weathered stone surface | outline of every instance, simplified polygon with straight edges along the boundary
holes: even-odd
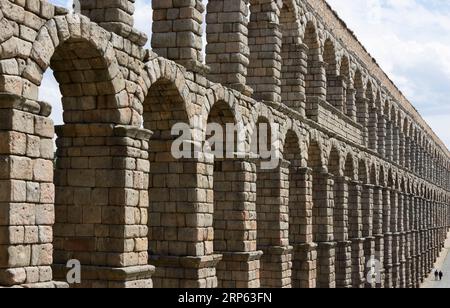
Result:
[[[0,286],[32,288],[64,287],[67,260],[76,259],[82,264],[82,284],[75,287],[141,288],[156,287],[178,288],[337,287],[418,287],[430,268],[444,242],[450,223],[450,178],[449,151],[323,0],[285,1],[210,0],[206,9],[202,0],[153,0],[152,51],[143,49],[147,38],[133,27],[134,0],[81,0],[81,14],[70,14],[67,10],[39,0],[0,1]],[[223,159],[207,151],[208,124],[245,126],[243,147],[232,149]],[[38,100],[43,73],[51,67],[62,95],[64,125],[56,128],[50,117],[52,105]],[[183,143],[191,157],[179,157],[173,152],[175,124],[187,123],[195,140]],[[270,154],[275,163],[267,169],[262,144],[255,146],[259,132],[268,131],[276,150]],[[367,264],[374,257],[381,268],[377,281],[366,281]],[[230,141],[234,133],[216,134]],[[202,51],[205,35],[209,44]],[[264,129],[264,123],[279,125]],[[203,31],[204,15],[207,29]]]

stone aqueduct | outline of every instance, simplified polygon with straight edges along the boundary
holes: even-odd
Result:
[[[371,287],[418,287],[431,268],[444,243],[449,226],[449,152],[324,0],[210,0],[206,8],[201,0],[153,0],[153,31],[151,52],[143,47],[148,39],[133,27],[134,0],[81,0],[81,14],[72,14],[43,0],[0,0],[0,286],[64,287],[67,260],[76,259],[82,263],[82,287],[366,287],[366,262],[373,256],[380,262],[381,279]],[[253,127],[246,140],[249,146],[253,133],[262,123],[279,123],[282,129],[279,167],[265,171],[252,153],[220,160],[205,154],[193,159],[174,159],[170,151],[172,141],[171,126],[180,122],[189,124],[193,133],[204,138],[206,123],[241,123]],[[37,99],[44,72],[51,67],[61,89],[65,125],[54,128],[48,104]],[[206,61],[202,61],[202,36],[207,36]],[[57,134],[56,168],[54,164],[53,136]],[[202,32],[203,13],[206,9],[207,33]]]

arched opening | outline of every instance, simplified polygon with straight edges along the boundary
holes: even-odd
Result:
[[[384,116],[386,129],[385,132],[385,158],[388,160],[392,160],[393,156],[393,143],[392,145],[393,139],[393,127],[391,119],[391,114],[388,101],[385,101],[384,106]]]
[[[347,214],[345,207],[345,197],[343,193],[342,185],[342,181],[340,169],[340,158],[338,150],[334,146],[330,152],[328,164],[328,172],[334,176],[334,183],[333,192],[334,200],[333,221],[334,241],[346,241],[347,227],[345,223],[344,218]],[[338,276],[338,271],[336,271],[336,276]]]
[[[400,234],[398,242],[399,244],[399,259],[400,265],[399,274],[399,288],[406,288],[406,275],[407,267],[406,260],[408,252],[408,244],[406,234],[409,228],[408,210],[409,212],[408,191],[407,184],[405,178],[401,177],[399,180],[398,209],[398,230]]]
[[[393,162],[398,163],[399,163],[399,155],[400,135],[400,130],[399,125],[400,123],[398,117],[397,111],[394,105],[395,104],[392,104],[391,109],[391,118],[392,142],[391,146],[392,154],[392,158]]]
[[[281,53],[281,99],[284,104],[290,107],[301,111],[305,108],[304,103],[305,99],[304,95],[305,91],[304,78],[304,68],[302,64],[302,53],[298,51],[299,45],[299,24],[297,21],[297,17],[295,14],[295,9],[285,3],[281,9],[279,21],[280,25],[280,30],[282,38]]]
[[[81,284],[73,284],[72,287],[105,287],[109,285],[101,275],[92,275],[95,269],[105,271],[114,267],[129,266],[124,262],[119,262],[121,252],[111,244],[112,235],[100,232],[116,225],[123,214],[114,202],[108,199],[108,191],[112,188],[112,183],[104,179],[112,167],[112,159],[104,138],[109,134],[106,122],[112,121],[116,115],[114,109],[117,103],[116,90],[111,73],[109,62],[94,43],[84,39],[70,38],[57,46],[50,60],[49,72],[53,71],[56,82],[52,86],[59,86],[64,116],[61,116],[61,108],[54,108],[59,115],[54,117],[59,125],[55,128],[57,136],[56,141],[57,150],[54,160],[49,160],[53,153],[53,128],[48,121],[40,123],[45,130],[48,143],[42,143],[39,151],[41,159],[35,160],[40,169],[38,179],[39,185],[34,186],[30,184],[30,189],[41,196],[39,200],[40,219],[43,225],[51,226],[52,208],[50,204],[55,203],[55,210],[53,230],[53,263],[52,267],[54,280],[66,281],[66,265],[69,260],[78,260],[81,264],[84,275]],[[40,249],[42,259],[47,253],[51,254],[51,241],[48,245],[36,246],[36,250]],[[51,239],[51,228],[43,226],[41,231],[43,238]],[[137,256],[139,252],[146,253],[146,247],[138,252],[134,249],[129,255]],[[41,86],[41,97],[45,97],[45,81]],[[110,211],[116,211],[116,221],[109,215]],[[52,177],[54,172],[52,183],[44,183]],[[52,87],[52,95],[59,91]],[[116,241],[125,240],[118,235]],[[58,100],[57,94],[51,101]]]
[[[399,165],[406,168],[407,159],[406,155],[407,151],[407,145],[408,139],[407,141],[408,133],[407,131],[408,125],[406,117],[403,118],[401,113],[399,110],[399,136],[400,134],[399,141]]]
[[[145,100],[143,113],[144,127],[153,131],[153,135],[149,143],[149,153],[150,169],[148,189],[149,213],[149,253],[150,263],[156,266],[156,271],[153,277],[154,287],[171,287],[176,288],[185,286],[185,277],[180,262],[183,257],[195,255],[194,248],[198,241],[202,243],[203,239],[189,238],[188,236],[196,226],[192,221],[191,216],[195,213],[193,198],[189,196],[190,192],[196,188],[196,173],[188,159],[180,158],[172,152],[172,145],[178,136],[173,136],[171,132],[173,126],[182,122],[189,129],[189,121],[186,109],[186,103],[175,84],[171,80],[161,79],[151,86]],[[193,152],[187,143],[183,143],[177,150]],[[208,237],[208,232],[213,232],[205,227],[204,232]]]
[[[217,266],[218,286],[222,288],[243,288],[260,286],[259,274],[261,253],[256,251],[256,241],[257,229],[255,204],[256,200],[256,168],[252,162],[237,157],[237,132],[234,126],[237,124],[234,112],[225,101],[221,100],[215,103],[209,114],[208,123],[213,129],[208,131],[207,139],[214,154],[213,181],[213,207],[214,211],[213,218],[214,238],[213,247],[215,253],[224,256]],[[222,151],[216,147],[221,144],[224,144]],[[215,143],[211,144],[212,139]]]

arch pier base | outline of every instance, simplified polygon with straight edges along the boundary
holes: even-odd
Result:
[[[292,272],[292,253],[293,247],[291,246],[281,247],[272,246],[263,249],[263,253],[261,265],[261,288],[292,288],[292,282],[291,278]]]
[[[223,253],[223,257],[218,265],[217,270],[221,288],[260,288],[260,262],[263,252],[261,251],[254,251],[252,252],[229,252]]]
[[[213,202],[213,184],[212,180],[213,162],[212,157],[202,155],[197,158],[183,158],[175,161],[169,160],[153,160],[149,189],[150,210],[149,215],[149,263],[155,266],[156,270],[152,278],[156,288],[215,288],[219,285],[215,269],[224,256],[214,253],[213,241],[214,237],[213,226],[214,207]],[[165,179],[169,165],[174,174],[170,174],[170,185]],[[151,151],[156,151],[166,147],[165,140],[162,146],[157,146]],[[164,151],[162,157],[170,157]],[[152,144],[157,144],[154,140]]]
[[[293,288],[316,288],[316,278],[317,250],[317,243],[307,243],[301,244],[293,245]]]
[[[153,132],[147,130],[129,126],[116,126],[112,124],[67,124],[57,127],[58,145],[55,178],[56,191],[54,237],[54,255],[53,268],[55,279],[64,281],[69,270],[66,266],[69,260],[78,260],[81,264],[81,283],[72,286],[87,288],[151,288],[153,285],[151,277],[155,267],[148,265],[148,187],[150,164],[148,160],[148,142]]]
[[[154,286],[157,288],[218,288],[218,283],[216,273],[217,264],[221,261],[223,255],[215,254],[214,255],[202,256],[188,256],[184,257],[172,256],[162,256],[150,255],[149,262],[157,268],[153,276]]]

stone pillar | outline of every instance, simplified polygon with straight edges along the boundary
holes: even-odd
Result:
[[[378,108],[374,107],[370,107],[369,118],[368,129],[369,133],[368,137],[369,143],[368,145],[370,149],[376,152],[380,152],[378,150],[379,141],[378,132]]]
[[[278,103],[281,103],[281,89],[279,84],[281,63],[280,54],[282,42],[282,34],[279,28],[277,3],[255,3],[250,6],[251,11],[250,22],[248,28],[249,33],[248,39],[250,50],[250,62],[248,72],[247,84],[253,89],[255,99]],[[301,51],[301,58],[306,60],[307,56],[305,51]]]
[[[249,11],[248,0],[209,0],[207,6],[207,39],[208,43],[206,49],[206,63],[211,69],[208,75],[209,79],[214,82],[219,83],[239,91],[246,95],[251,96],[253,90],[246,85],[247,72],[247,68],[249,64],[250,51],[248,45],[248,23]]]
[[[152,163],[149,190],[150,208],[149,225],[150,243],[149,241],[150,263],[156,266],[156,271],[153,277],[155,287],[162,288],[210,288],[217,287],[216,267],[222,256],[214,253],[214,235],[213,220],[214,208],[213,175],[214,165],[212,157],[202,155],[197,159],[182,159],[175,161],[160,161]],[[160,146],[155,140],[151,142],[154,147],[167,147],[165,140]],[[174,171],[168,175],[167,170]],[[158,155],[157,151],[150,155]]]
[[[54,201],[53,166],[54,153],[53,146],[54,129],[52,120],[48,118],[51,112],[51,107],[45,103],[32,102],[11,94],[0,93],[0,266],[0,287],[22,286],[27,287],[52,287],[65,285],[53,282],[51,265],[52,265],[53,236],[52,227],[55,218]]]
[[[294,218],[290,224],[290,229],[295,228],[299,228],[299,230],[289,230],[296,233],[290,235],[290,243],[293,247],[293,269],[292,282],[294,288],[315,288],[317,284],[316,282],[317,272],[317,244],[312,242],[312,212],[313,208],[312,197],[312,170],[309,168],[300,168],[292,175],[291,180],[296,182],[294,188],[302,193],[298,197],[305,208],[297,207],[289,209],[290,215]]]
[[[398,190],[392,189],[390,194],[391,200],[391,221],[392,243],[392,251],[393,273],[393,288],[400,288],[400,235],[398,227],[398,214],[399,210],[398,203]]]
[[[404,155],[405,159],[404,161],[404,165],[406,169],[411,170],[412,157],[411,156],[411,138],[409,137],[407,137],[403,140],[405,140],[404,147]]]
[[[392,123],[386,115],[385,114],[386,120],[385,118],[386,123],[385,138],[385,158],[388,160],[392,161],[393,159],[393,130]]]
[[[416,146],[413,137],[411,137],[410,140],[409,152],[410,154],[410,161],[409,168],[408,168],[411,172],[415,173],[416,163],[417,165],[416,156]]]
[[[350,288],[351,286],[352,271],[351,264],[351,242],[349,241],[348,226],[348,180],[344,177],[334,177],[334,184],[334,238],[337,243],[335,267],[336,277],[336,288]]]
[[[67,272],[66,263],[73,258],[81,261],[82,283],[73,287],[94,288],[145,288],[152,287],[151,276],[154,270],[153,266],[148,265],[148,214],[149,150],[150,131],[133,127],[96,124],[76,124],[57,127],[57,144],[58,148],[55,174],[56,196],[55,206],[56,210],[56,222],[54,228],[54,261],[53,268],[56,279],[64,280]]]
[[[316,55],[312,56],[312,60],[311,57],[312,53],[309,49],[308,56],[308,62],[307,73],[305,81],[305,90],[307,98],[307,102],[311,98],[319,99],[325,101],[326,99],[326,63],[320,60],[318,60]]]
[[[342,76],[338,76],[328,75],[327,78],[327,101],[333,106],[343,113],[345,113],[346,109],[345,105],[346,97],[346,88],[345,81]]]
[[[107,1],[95,0],[79,0],[82,14],[90,18],[94,22],[98,23],[102,27],[123,37],[128,39],[142,47],[145,45],[148,39],[146,35],[134,28],[134,20],[133,16],[135,9],[134,4],[135,0]]]
[[[373,235],[375,239],[375,258],[381,266],[380,273],[379,272],[380,277],[377,277],[378,281],[376,287],[379,288],[384,288],[385,277],[385,273],[383,265],[384,263],[384,246],[383,223],[383,190],[381,186],[374,186],[373,189]]]
[[[405,216],[405,200],[406,198],[404,192],[400,191],[398,193],[398,213],[397,228],[398,234],[398,247],[399,255],[398,253],[399,269],[399,276],[398,274],[399,282],[398,288],[406,288],[406,248],[407,250],[406,234],[405,229],[406,231]]]
[[[256,166],[254,162],[244,159],[226,159],[222,161],[215,160],[214,168],[214,251],[224,256],[217,266],[218,287],[223,288],[260,288],[259,274],[262,251],[256,251],[257,222],[256,217]]]
[[[413,194],[405,194],[405,203],[404,212],[406,217],[404,221],[406,225],[406,255],[405,253],[406,261],[406,287],[411,289],[414,285],[414,270],[413,272],[414,264],[413,256],[414,254],[414,243],[413,234],[414,224],[413,220],[415,215],[414,213]]]
[[[333,229],[334,185],[333,175],[326,173],[314,173],[312,177],[315,177],[313,187],[313,199],[314,203],[313,208],[313,233],[315,241],[318,245],[317,252],[317,287],[322,288],[336,288],[335,267],[335,252],[336,244],[334,241]]]
[[[385,149],[386,129],[386,120],[383,114],[380,112],[378,115],[378,128],[377,132],[378,136],[378,153],[383,157],[385,157],[386,154]]]
[[[292,287],[292,246],[289,245],[289,162],[282,160],[276,169],[264,170],[258,168],[257,177],[257,196],[256,200],[257,222],[257,249],[263,251],[263,255],[261,260],[260,279],[262,288],[288,288]]]
[[[398,161],[399,165],[405,167],[405,137],[402,131],[400,129],[399,131],[399,136],[398,147],[399,145],[398,151],[399,159]]]
[[[409,235],[409,209],[410,205],[409,200],[409,195],[403,192],[399,198],[399,203],[401,200],[401,209],[399,207],[399,212],[401,211],[401,218],[399,215],[399,221],[402,225],[401,226],[401,255],[400,259],[401,267],[401,282],[400,284],[401,288],[407,288],[409,284],[408,279],[409,281],[409,276],[408,269],[409,265],[408,260],[410,246]]]
[[[368,132],[369,110],[369,101],[367,98],[363,97],[357,97],[356,99],[357,111],[357,121],[363,128],[364,147],[368,147],[369,144],[368,139]]]
[[[361,183],[356,181],[351,181],[348,183],[349,187],[349,237],[351,242],[352,266],[352,284],[353,288],[363,288],[365,285],[365,280],[364,269],[365,265],[364,250],[364,238],[362,238],[362,221],[361,198]]]
[[[350,84],[347,89],[346,108],[346,113],[352,120],[356,122],[357,120],[357,116],[356,111],[357,113],[356,102],[356,90],[352,87],[354,86]]]
[[[429,273],[429,263],[428,252],[429,248],[428,244],[428,213],[427,200],[423,197],[421,201],[422,205],[423,224],[422,235],[422,246],[423,244],[422,257],[423,266],[422,270],[423,278],[425,279]]]
[[[413,253],[412,255],[414,263],[413,270],[414,284],[413,286],[417,288],[420,286],[421,280],[421,275],[420,271],[421,265],[420,251],[421,247],[420,240],[420,216],[421,210],[420,212],[419,198],[415,196],[413,198],[413,203],[412,207],[414,212],[413,240]]]
[[[291,43],[289,44],[283,43],[281,57],[282,57],[281,80],[281,101],[289,107],[295,110],[305,116],[306,103],[305,86],[305,76],[307,73],[307,68],[305,65],[305,56],[307,48],[304,44],[296,43]]]
[[[367,265],[368,261],[375,257],[375,239],[373,231],[374,223],[374,186],[369,184],[364,184],[362,187],[362,225],[363,227],[362,232],[362,236],[365,240],[364,245],[364,258],[365,256],[364,271],[363,271],[365,278],[368,271]],[[375,282],[367,287],[371,286],[369,287],[375,288],[376,286]]]
[[[426,242],[426,238],[425,237],[426,233],[425,228],[425,210],[424,199],[421,197],[418,198],[418,203],[420,211],[419,235],[420,255],[420,260],[419,264],[420,266],[419,270],[420,274],[420,279],[422,283],[426,277],[427,272],[426,269],[426,257],[425,253],[426,245],[425,247]]]
[[[425,205],[426,211],[425,209],[426,217],[426,274],[430,273],[433,264],[432,259],[432,240],[431,219],[431,210],[430,201],[427,199],[425,199]]]
[[[195,72],[204,74],[208,72],[209,68],[203,64],[203,60],[202,49],[203,45],[202,36],[203,13],[205,9],[204,5],[201,0],[178,1],[158,0],[152,0],[153,16],[152,39],[151,43],[153,51],[160,56],[174,61]]]
[[[391,190],[388,188],[383,188],[382,194],[383,200],[383,222],[384,244],[384,258],[385,280],[385,288],[393,288],[392,257],[392,244],[391,221]]]

